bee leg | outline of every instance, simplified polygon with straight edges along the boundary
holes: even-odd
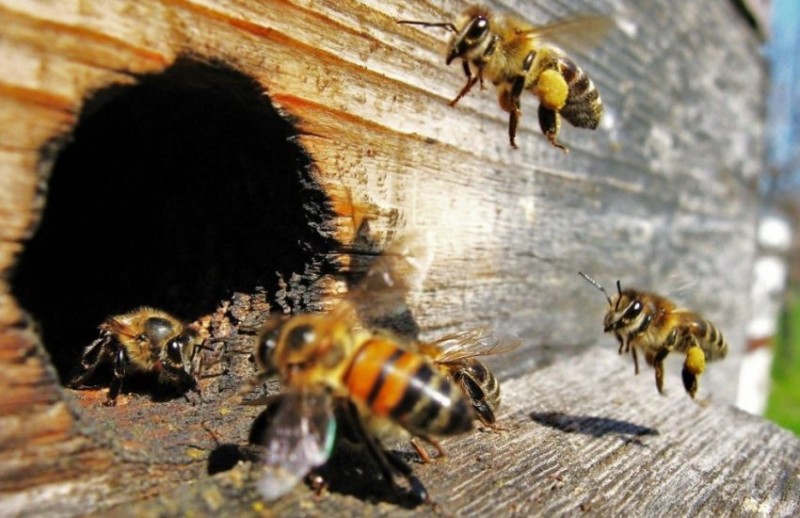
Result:
[[[420,457],[423,463],[428,463],[432,462],[432,459],[425,449],[423,445],[418,441],[417,437],[410,438],[410,443]]]
[[[111,335],[104,335],[94,341],[84,349],[81,359],[81,371],[70,380],[69,386],[76,389],[86,387],[85,383],[91,378],[98,366],[106,360],[108,354],[107,347],[111,339]]]
[[[455,107],[459,100],[463,98],[479,80],[481,83],[481,87],[483,90],[483,82],[482,71],[479,71],[477,76],[473,76],[469,66],[468,62],[464,61],[462,63],[463,69],[467,78],[467,82],[456,97],[449,104],[450,108]]]
[[[550,144],[557,148],[561,149],[564,153],[568,153],[569,149],[557,141],[557,137],[560,130],[560,125],[561,123],[560,116],[557,111],[546,107],[540,103],[538,111],[538,116],[541,130]]]
[[[110,386],[107,400],[104,403],[105,406],[116,406],[116,399],[121,390],[123,380],[127,373],[128,363],[128,359],[123,348],[119,348],[114,354],[113,361],[113,378]]]
[[[433,460],[418,440],[420,438],[435,448],[439,454],[439,458],[446,457],[446,453],[440,444],[432,438],[423,436],[413,437],[410,441],[411,444],[420,456],[424,464],[425,463],[429,463]]]
[[[638,375],[639,373],[638,355],[635,347],[634,347],[632,348],[631,349],[632,355],[635,368],[635,375]]]
[[[484,402],[473,401],[473,406],[480,421],[483,425],[495,431],[504,431],[505,429],[496,424],[496,416],[493,409],[489,405]]]
[[[202,391],[199,385],[196,380],[193,378],[188,382],[188,386],[184,385],[188,389],[183,394],[184,399],[189,403],[195,404],[198,403],[187,396],[189,391],[196,393],[200,403],[205,403]]]
[[[695,344],[691,346],[687,349],[685,362],[682,371],[682,378],[685,389],[692,399],[694,399],[698,389],[700,375],[705,371],[705,355],[702,349]]]
[[[656,354],[653,361],[653,365],[655,370],[656,385],[659,393],[663,395],[664,362],[664,360],[670,352],[668,348],[661,348]]]
[[[481,388],[479,384],[471,375],[464,372],[459,372],[455,377],[463,393],[467,395],[473,408],[482,424],[496,431],[503,430],[495,425],[496,417],[494,413],[494,409],[487,403],[485,391]]]
[[[306,477],[311,488],[314,492],[315,497],[320,498],[327,489],[329,485],[323,476],[318,473],[314,470],[306,476]]]

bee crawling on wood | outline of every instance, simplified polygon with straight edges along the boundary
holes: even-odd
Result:
[[[479,81],[482,89],[485,77],[496,86],[500,107],[509,113],[509,137],[511,147],[516,148],[516,130],[522,114],[520,101],[523,91],[529,91],[540,100],[538,116],[541,129],[550,144],[566,152],[569,148],[557,141],[562,117],[575,126],[581,128],[596,129],[603,115],[603,104],[595,85],[578,65],[562,50],[551,42],[589,47],[595,45],[613,26],[612,20],[603,16],[587,16],[564,20],[540,27],[535,27],[514,16],[497,14],[482,6],[474,5],[467,8],[454,22],[398,21],[402,24],[444,28],[453,34],[449,42],[446,60],[448,66],[454,59],[461,59],[467,83],[449,104],[453,108]]]
[[[399,241],[375,260],[362,280],[329,313],[299,314],[286,319],[274,318],[259,332],[254,354],[263,377],[277,375],[286,388],[261,442],[267,451],[259,489],[266,500],[273,500],[282,496],[314,469],[326,463],[331,453],[337,425],[334,410],[346,410],[348,420],[396,494],[422,501],[427,500],[427,493],[406,463],[382,446],[383,441],[410,437],[423,459],[427,457],[416,438],[426,442],[444,454],[436,438],[465,433],[473,428],[475,401],[434,358],[443,356],[438,352],[421,352],[413,340],[402,338],[387,330],[370,328],[363,317],[396,314],[396,302],[406,296],[425,267],[421,251],[408,239]],[[463,352],[449,359],[466,372],[472,352],[466,353],[467,336],[451,339]],[[396,475],[405,480],[409,490],[402,489],[395,480]],[[479,354],[492,352],[492,346],[481,344]],[[469,382],[481,390],[483,380]],[[489,407],[486,419],[494,420]],[[482,331],[475,338],[488,338]]]
[[[604,319],[604,331],[615,335],[620,344],[619,353],[632,352],[636,375],[639,371],[637,349],[641,349],[648,364],[654,367],[657,390],[663,394],[664,360],[670,352],[678,352],[686,355],[682,373],[683,384],[688,394],[694,399],[698,389],[700,375],[704,372],[707,361],[714,361],[724,358],[728,351],[728,346],[722,334],[715,325],[696,313],[678,307],[671,301],[664,297],[630,288],[623,290],[617,280],[618,293],[613,299],[600,284],[586,274],[579,272],[582,277],[605,294],[609,307]]]
[[[70,381],[69,386],[77,389],[88,388],[87,382],[93,377],[100,366],[108,364],[111,368],[112,378],[107,400],[104,405],[113,406],[126,378],[135,373],[155,374],[158,384],[182,391],[189,389],[198,390],[194,374],[194,364],[195,352],[201,341],[197,332],[166,312],[154,308],[142,307],[128,313],[109,317],[99,327],[101,336],[84,349],[81,359],[81,371]]]
[[[494,430],[503,430],[496,423],[496,412],[501,402],[501,388],[499,382],[491,370],[476,357],[505,353],[515,350],[522,342],[511,335],[497,335],[485,326],[450,334],[432,342],[418,342],[417,347],[418,352],[432,360],[438,367],[460,387],[471,403],[478,419],[486,426]]]

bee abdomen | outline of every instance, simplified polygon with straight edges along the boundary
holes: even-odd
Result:
[[[584,72],[569,57],[561,57],[558,62],[558,68],[569,86],[569,91],[566,103],[559,113],[574,126],[582,128],[595,129],[599,124],[603,111],[602,101],[594,84]]]
[[[385,340],[371,340],[362,346],[345,374],[344,381],[352,397],[362,402],[376,415],[390,418],[415,435],[451,435],[467,431],[472,428],[473,413],[463,393],[420,356],[404,350]]]
[[[706,361],[712,361],[724,358],[727,354],[728,350],[728,345],[721,332],[713,323],[695,314],[692,321],[682,328],[684,332],[682,342],[679,346],[679,350],[683,351],[695,343],[704,351]]]
[[[724,358],[727,354],[728,350],[728,345],[720,330],[712,323],[706,320],[702,319],[706,331],[703,340],[702,348],[706,355],[706,360],[711,361]]]

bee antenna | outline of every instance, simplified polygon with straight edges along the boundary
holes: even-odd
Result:
[[[612,306],[612,301],[605,288],[592,278],[584,273],[579,271],[578,273],[586,280],[591,284],[603,292],[610,306]],[[619,280],[618,285],[619,287]]]
[[[617,305],[618,307],[619,303],[622,299],[621,295],[622,295],[620,279],[619,281],[618,279],[616,284],[618,289],[619,296],[618,299]],[[617,307],[616,309],[618,310],[619,308]]]
[[[454,24],[449,22],[428,22],[418,21],[404,20],[400,20],[396,22],[400,24],[413,25],[417,25],[425,27],[439,27],[444,28],[453,33],[458,33],[458,32]]]

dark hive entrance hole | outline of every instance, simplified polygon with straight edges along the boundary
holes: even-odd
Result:
[[[311,160],[295,142],[296,130],[275,110],[261,89],[250,78],[220,66],[183,61],[159,75],[143,77],[135,86],[113,87],[97,93],[86,105],[77,127],[56,159],[47,188],[46,204],[41,224],[19,259],[12,288],[19,302],[39,321],[46,346],[63,381],[69,378],[80,357],[81,349],[97,336],[96,326],[106,317],[143,305],[156,306],[189,321],[212,311],[235,291],[251,293],[263,286],[272,300],[278,288],[278,271],[285,279],[307,270],[324,271],[333,242],[324,236],[330,219],[325,196],[311,175]]]

